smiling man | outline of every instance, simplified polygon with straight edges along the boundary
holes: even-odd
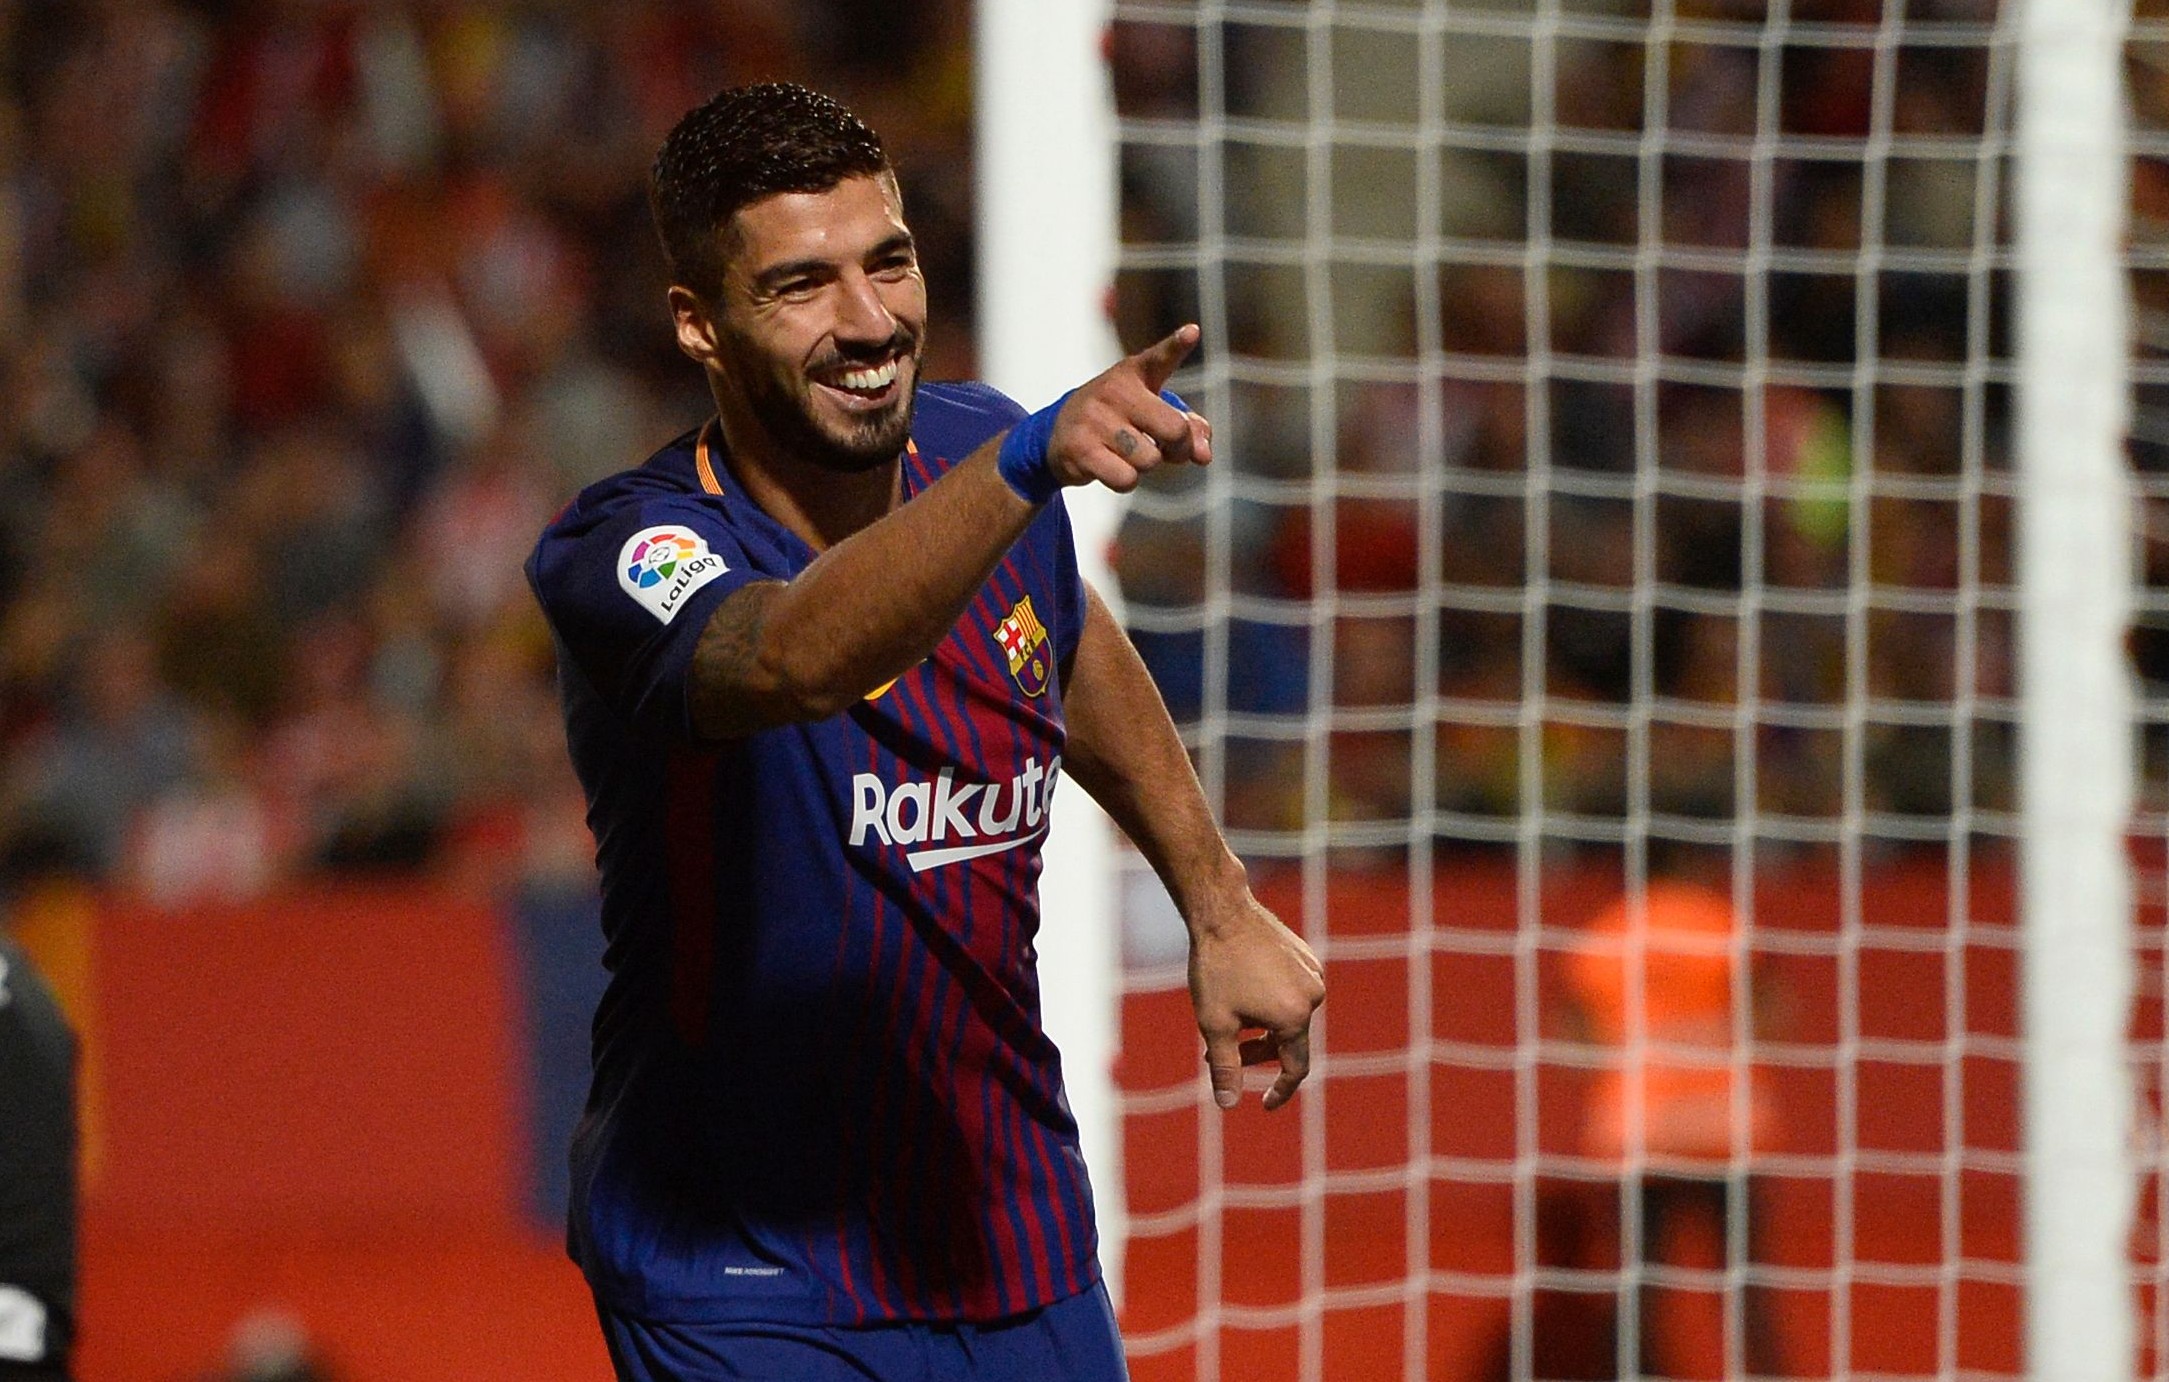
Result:
[[[841,1378],[1122,1379],[1126,1374],[1096,1255],[1091,1195],[1054,1048],[1042,1029],[1034,951],[1040,847],[1060,782],[1072,778],[1105,806],[1166,880],[1192,931],[1192,991],[1216,1102],[1238,1103],[1244,1063],[1278,1062],[1265,1107],[1283,1105],[1309,1070],[1308,1028],[1324,986],[1310,950],[1252,898],[1136,652],[1078,572],[1061,489],[1094,482],[1127,491],[1152,466],[1209,462],[1212,430],[1161,387],[1198,338],[1188,326],[1031,416],[984,385],[920,383],[926,292],[894,175],[877,137],[839,104],[793,85],[727,90],[674,128],[654,164],[651,204],[674,277],[668,300],[679,346],[706,374],[717,415],[635,468],[589,488],[544,532],[528,571],[557,641],[568,738],[598,844],[611,979],[594,1024],[594,1084],[574,1149],[570,1249],[588,1278],[622,1379]]]

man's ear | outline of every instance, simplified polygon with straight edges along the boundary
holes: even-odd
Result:
[[[667,300],[672,315],[677,343],[682,353],[703,366],[711,364],[717,356],[717,332],[707,304],[691,289],[675,284],[668,289]]]

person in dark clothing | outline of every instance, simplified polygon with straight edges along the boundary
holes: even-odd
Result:
[[[76,1040],[55,997],[20,948],[0,934],[0,1382],[66,1382],[76,1319]]]

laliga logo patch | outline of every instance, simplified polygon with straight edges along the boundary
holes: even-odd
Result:
[[[709,550],[704,540],[687,528],[674,526],[649,527],[636,533],[622,546],[617,566],[618,581],[624,591],[666,625],[671,621],[692,594],[727,570],[726,564]]]
[[[1051,650],[1047,633],[1037,617],[1030,596],[1026,594],[997,626],[994,638],[1005,653],[1012,676],[1027,696],[1038,697],[1047,689],[1051,667]]]

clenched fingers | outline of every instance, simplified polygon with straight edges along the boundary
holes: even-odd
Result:
[[[1307,1019],[1303,1028],[1275,1034],[1276,1053],[1281,1067],[1280,1073],[1264,1098],[1264,1108],[1269,1111],[1280,1107],[1291,1099],[1310,1071],[1310,1049]]]
[[[1191,415],[1156,391],[1149,390],[1117,371],[1095,382],[1097,395],[1079,420],[1124,461],[1143,470],[1166,461],[1187,461],[1191,457],[1193,434]]]
[[[1199,465],[1210,465],[1212,458],[1212,428],[1208,419],[1194,412],[1186,412],[1184,416],[1189,436],[1190,460]]]
[[[1129,398],[1101,396],[1078,400],[1073,417],[1064,418],[1064,433],[1056,449],[1074,458],[1073,463],[1087,476],[1121,492],[1134,488],[1142,474],[1166,463],[1192,461],[1198,432],[1189,416],[1153,395],[1139,393]],[[1209,429],[1205,434],[1209,451]]]
[[[1176,407],[1156,394],[1143,402],[1135,414],[1139,429],[1156,454],[1156,460],[1171,463],[1195,462],[1194,430],[1191,424],[1192,415]]]
[[[1264,1099],[1264,1107],[1270,1110],[1286,1104],[1310,1072],[1310,1054],[1307,1027],[1280,1032],[1269,1032],[1243,1040],[1240,1045],[1241,1064],[1246,1067],[1277,1063],[1281,1070]]]

